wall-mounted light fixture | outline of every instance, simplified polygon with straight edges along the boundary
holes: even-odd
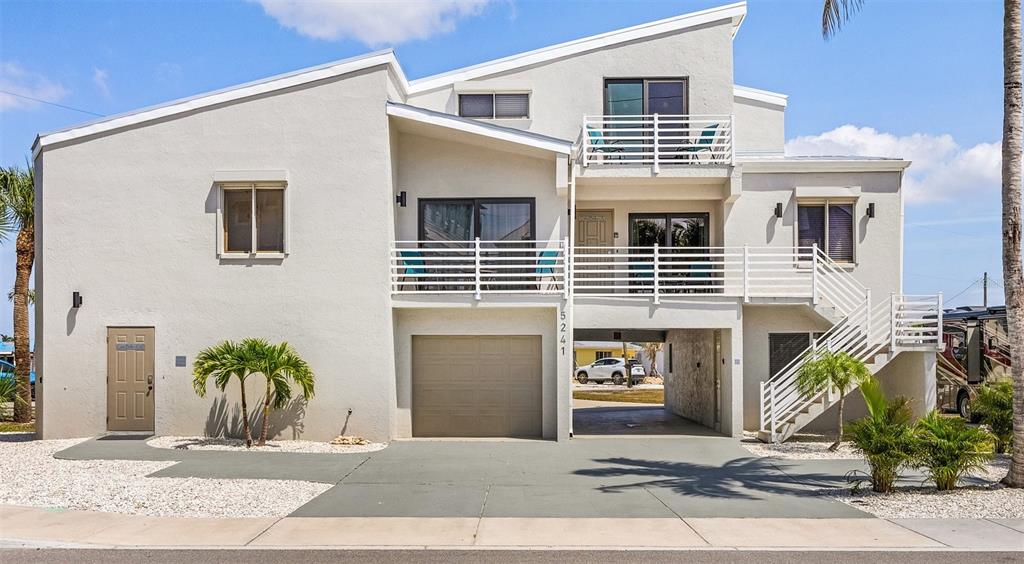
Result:
[[[81,307],[83,302],[82,296],[78,291],[74,291],[72,298],[72,307],[76,309]]]
[[[400,191],[396,198],[396,202],[399,206],[403,208],[407,206],[407,195],[406,191]]]
[[[869,203],[867,207],[866,214],[868,218],[873,218],[876,216],[876,212],[875,203]]]
[[[781,203],[776,203],[774,210],[774,214],[776,218],[782,218],[783,216],[783,204]]]

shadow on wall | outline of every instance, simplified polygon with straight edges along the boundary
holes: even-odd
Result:
[[[209,437],[244,438],[240,404],[234,402],[229,409],[227,397],[222,395],[214,400],[208,415],[205,427],[205,435]],[[295,398],[284,408],[270,411],[269,418],[268,438],[287,438],[281,436],[286,430],[290,430],[290,440],[300,439],[304,431],[305,401],[301,398]],[[249,421],[254,439],[258,437],[262,424],[262,411],[263,397],[249,405]]]

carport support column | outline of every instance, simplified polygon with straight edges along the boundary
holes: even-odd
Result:
[[[721,379],[721,398],[722,410],[721,419],[721,433],[735,437],[741,437],[743,432],[744,370],[742,362],[743,341],[742,322],[742,317],[737,326],[722,330],[721,360],[722,364]]]

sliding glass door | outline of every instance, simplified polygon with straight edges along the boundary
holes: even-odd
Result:
[[[641,262],[633,266],[635,283],[639,287],[653,286],[653,247],[657,244],[659,248],[659,289],[664,293],[697,292],[707,292],[708,279],[712,274],[712,264],[707,257],[709,242],[709,213],[637,213],[629,216],[631,254],[652,254],[649,267]]]

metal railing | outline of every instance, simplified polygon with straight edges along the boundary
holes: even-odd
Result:
[[[581,165],[586,166],[593,164],[628,165],[652,165],[656,173],[662,165],[733,164],[733,117],[729,115],[651,115],[616,115],[584,116],[581,134]]]
[[[557,294],[568,299],[568,270],[566,266],[566,251],[569,241],[483,241],[478,238],[472,241],[395,241],[390,250],[390,273],[392,294],[469,294],[480,300],[483,294]]]
[[[769,432],[772,442],[780,438],[780,426],[794,423],[794,419],[811,405],[824,399],[830,404],[837,399],[839,391],[829,388],[806,394],[802,393],[797,383],[801,367],[826,351],[844,352],[865,363],[872,364],[877,355],[887,349],[888,357],[886,362],[903,349],[941,348],[942,320],[942,294],[927,296],[908,296],[893,293],[879,303],[872,303],[871,292],[867,290],[861,303],[842,320],[827,331],[781,370],[760,384],[760,430]],[[789,427],[787,434],[792,434],[796,429]]]

